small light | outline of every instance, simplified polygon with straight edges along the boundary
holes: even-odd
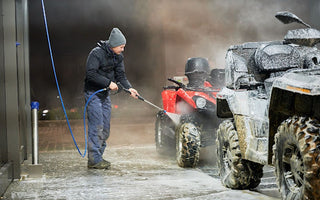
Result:
[[[312,91],[310,89],[295,87],[287,85],[289,86],[285,87],[290,90],[293,90],[305,93],[309,93]]]
[[[196,106],[199,108],[204,108],[206,105],[206,100],[204,98],[200,97],[196,99]]]

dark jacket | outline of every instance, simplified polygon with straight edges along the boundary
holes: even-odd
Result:
[[[127,89],[132,87],[130,83],[126,77],[124,64],[123,59],[124,59],[123,54],[118,55],[113,52],[110,48],[108,41],[98,41],[98,46],[93,49],[88,56],[87,60],[86,69],[85,87],[85,91],[96,91],[100,89],[109,87],[111,81],[115,82],[115,83],[119,82]],[[108,92],[102,92],[101,95],[108,95]]]

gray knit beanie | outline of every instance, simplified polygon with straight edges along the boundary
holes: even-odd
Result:
[[[116,47],[121,45],[126,44],[126,39],[124,35],[122,33],[118,28],[113,28],[110,34],[109,39],[109,43],[111,47]]]

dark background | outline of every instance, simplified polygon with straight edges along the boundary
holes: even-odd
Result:
[[[273,16],[279,11],[287,10],[292,12],[314,27],[319,28],[319,18],[320,6],[316,0],[276,0],[262,1],[240,0],[156,0],[61,0],[45,0],[46,11],[50,35],[58,78],[63,98],[67,108],[79,107],[84,105],[83,92],[86,58],[91,49],[95,47],[97,41],[107,39],[112,28],[117,27],[123,32],[127,39],[127,45],[124,53],[127,76],[134,87],[139,91],[141,95],[160,106],[162,86],[167,85],[166,78],[176,75],[184,75],[184,67],[186,60],[190,57],[207,57],[212,68],[224,68],[224,59],[226,50],[230,45],[252,41],[273,40],[281,40],[289,28],[301,28],[301,25],[283,25]],[[30,58],[30,68],[32,100],[39,100],[41,108],[52,108],[61,106],[54,80],[45,32],[40,0],[31,0],[29,4]],[[137,103],[133,99],[128,100],[126,95],[121,94],[112,96],[114,104],[126,105]]]

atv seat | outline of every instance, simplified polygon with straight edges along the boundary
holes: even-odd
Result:
[[[216,88],[222,88],[225,84],[225,69],[212,69],[210,73],[210,75],[207,81],[209,81],[212,86]]]
[[[270,44],[266,45],[262,45],[259,49],[257,49],[254,56],[255,64],[255,69],[256,67],[255,73],[264,74],[269,74],[273,72],[276,72],[285,71],[292,68],[296,68],[301,67],[302,64],[300,56],[298,50],[290,45],[280,44]]]

